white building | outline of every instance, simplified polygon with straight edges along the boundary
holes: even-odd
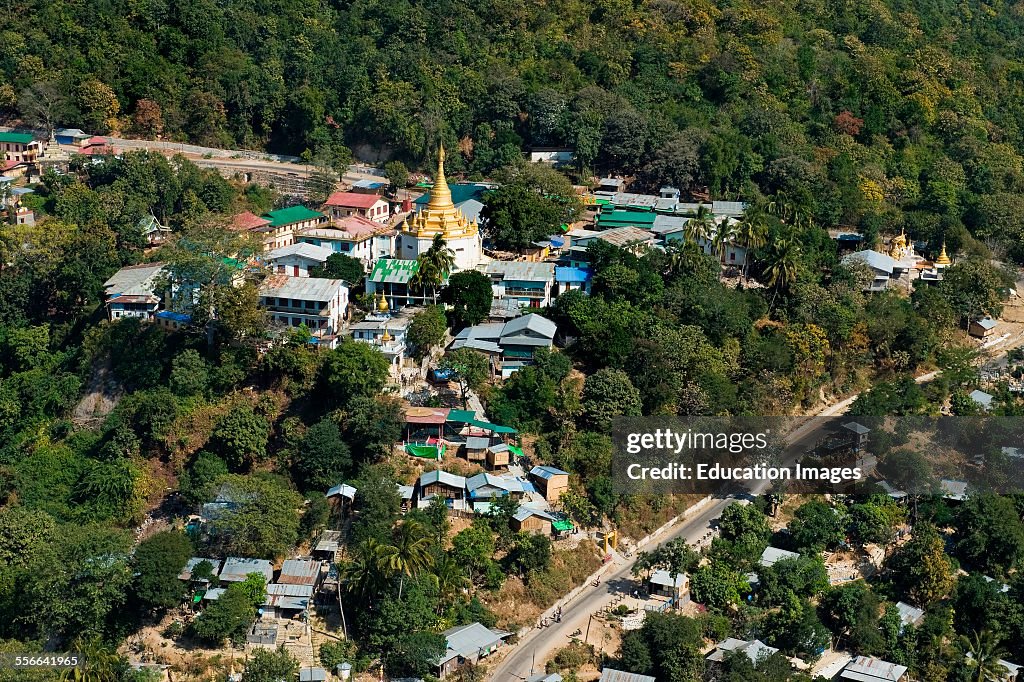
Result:
[[[555,267],[553,263],[516,261],[492,261],[479,267],[491,280],[493,297],[496,301],[515,300],[521,307],[536,308],[549,306],[555,277]]]
[[[412,320],[407,317],[393,317],[387,313],[386,303],[384,303],[384,310],[377,313],[368,315],[364,320],[350,326],[349,330],[356,341],[370,344],[377,348],[389,361],[392,373],[397,375],[403,364],[407,351],[407,332]]]
[[[395,232],[386,226],[356,215],[337,220],[331,224],[319,226],[305,230],[298,236],[298,240],[330,249],[333,253],[340,253],[361,260],[365,267],[371,267],[379,258],[391,258],[395,248]]]
[[[331,249],[313,244],[303,242],[299,242],[275,249],[266,255],[266,259],[273,272],[290,275],[294,277],[309,277],[310,268],[323,266],[329,256],[334,253]]]
[[[128,317],[151,319],[160,307],[161,298],[157,293],[164,271],[164,263],[146,263],[123,268],[109,278],[104,284],[104,295],[108,318],[112,320]]]
[[[265,280],[260,289],[261,303],[267,310],[274,321],[289,327],[299,327],[304,323],[315,338],[333,341],[341,327],[347,311],[349,293],[347,285],[341,280],[297,277],[275,274]]]
[[[327,200],[323,208],[333,219],[340,219],[355,215],[379,223],[387,223],[390,216],[390,210],[388,202],[375,194],[356,192],[334,192]]]

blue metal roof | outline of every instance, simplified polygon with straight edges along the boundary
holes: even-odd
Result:
[[[555,271],[555,282],[584,283],[591,279],[591,272],[587,269],[575,267],[561,266],[556,266]]]
[[[191,319],[190,315],[171,311],[164,310],[155,313],[155,317],[164,319],[168,319],[180,322],[189,322]]]

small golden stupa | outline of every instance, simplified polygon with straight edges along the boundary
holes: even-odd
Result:
[[[946,249],[945,241],[943,241],[940,254],[933,263],[937,266],[947,266],[952,264],[951,260],[947,254]]]
[[[380,298],[377,304],[377,310],[380,312],[385,313],[389,311],[389,305],[383,291],[381,291]]]

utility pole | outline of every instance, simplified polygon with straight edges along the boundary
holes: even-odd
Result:
[[[587,629],[585,636],[584,642],[589,645],[589,634],[591,625],[593,618],[593,614],[589,614]]]

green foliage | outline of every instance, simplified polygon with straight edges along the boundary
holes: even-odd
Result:
[[[597,431],[608,432],[615,417],[622,416],[639,416],[641,411],[641,396],[624,371],[613,369],[602,369],[586,378],[581,399],[585,417],[588,424]]]
[[[490,362],[487,356],[470,348],[459,348],[449,352],[444,356],[439,364],[441,370],[449,372],[451,377],[460,384],[463,404],[467,404],[469,390],[479,390],[490,376]]]
[[[514,539],[506,558],[509,569],[525,577],[534,572],[540,572],[546,570],[550,564],[552,552],[552,547],[550,539],[543,535],[519,533]]]
[[[844,541],[847,528],[845,510],[832,506],[825,502],[817,500],[811,500],[798,507],[789,526],[794,545],[801,551],[809,553],[818,553],[826,549],[831,550],[836,548]]]
[[[955,586],[955,565],[951,558],[945,553],[943,540],[935,528],[919,522],[915,527],[912,539],[898,548],[886,561],[895,586],[914,603],[927,605],[946,597]]]
[[[400,440],[404,423],[404,414],[401,401],[393,397],[383,396],[373,397],[360,396],[353,399],[347,404],[344,430],[347,441],[352,444],[353,454],[358,461],[369,461],[383,458],[392,452],[395,443]]]
[[[971,495],[955,513],[957,533],[956,552],[965,562],[991,575],[1004,575],[1024,565],[1024,523],[1011,498],[994,495]]]
[[[690,583],[692,596],[695,601],[706,606],[710,609],[725,609],[731,604],[739,603],[742,595],[750,591],[749,584],[744,576],[728,567],[724,562],[718,561],[699,568],[693,572]]]
[[[229,475],[218,480],[218,498],[228,501],[230,505],[221,516],[209,524],[210,540],[215,549],[225,555],[263,557],[272,559],[283,554],[297,543],[301,498],[276,478],[264,475],[243,476]]]
[[[264,416],[257,414],[253,407],[246,403],[238,403],[219,419],[210,437],[209,446],[210,450],[221,457],[231,468],[238,470],[263,458],[266,454],[266,448],[270,432],[270,424]]]
[[[398,638],[394,646],[387,649],[383,658],[384,666],[390,676],[403,676],[419,677],[431,675],[436,671],[435,661],[443,656],[446,650],[446,638],[439,634],[427,631],[416,631],[404,634]]]
[[[294,456],[294,464],[299,482],[303,489],[324,491],[342,481],[353,463],[348,445],[342,440],[341,431],[336,422],[329,418],[324,418],[309,428]]]
[[[362,284],[365,273],[363,265],[361,261],[346,254],[334,253],[327,257],[324,265],[310,268],[310,276],[314,277],[343,280],[352,287],[356,287]]]
[[[203,396],[208,392],[210,384],[210,372],[208,363],[194,350],[188,349],[176,356],[172,362],[171,371],[169,382],[171,390],[179,397]]]
[[[216,484],[224,475],[228,474],[228,465],[223,459],[207,451],[198,451],[179,478],[179,491],[186,501],[193,506],[197,506],[209,501],[214,497]]]
[[[421,358],[427,355],[433,346],[439,345],[444,341],[447,331],[447,321],[442,306],[429,306],[415,313],[407,333],[407,340],[414,349],[416,356]]]
[[[383,388],[389,375],[389,363],[380,351],[369,344],[346,340],[328,354],[321,371],[321,382],[327,392],[326,399],[335,404],[342,404],[359,397],[375,397]]]
[[[623,635],[620,666],[626,671],[654,676],[658,680],[678,681],[701,678],[704,670],[704,657],[701,651],[704,645],[703,636],[703,623],[697,619],[669,613],[648,613],[641,629],[627,632]]]
[[[816,597],[829,587],[829,577],[823,561],[820,556],[802,557],[782,560],[760,571],[760,583],[758,591],[758,600],[768,606],[781,606],[786,602],[790,594],[806,599]]]
[[[133,556],[133,568],[135,572],[134,588],[135,596],[144,607],[150,609],[167,609],[177,606],[185,595],[185,583],[177,578],[193,552],[192,543],[186,535],[179,531],[162,531],[140,543]]]
[[[449,306],[449,313],[452,329],[461,329],[468,326],[477,324],[486,318],[490,312],[493,296],[490,279],[483,273],[475,270],[469,270],[455,273],[449,278],[448,283],[441,295],[441,301]]]
[[[282,646],[278,650],[273,651],[262,648],[258,648],[253,652],[252,656],[246,663],[242,676],[243,682],[275,682],[290,679],[298,673],[298,662]]]
[[[212,645],[221,645],[226,639],[236,643],[242,642],[249,628],[255,620],[257,604],[254,604],[242,583],[235,583],[228,586],[223,594],[208,606],[203,611],[189,626],[189,634],[199,640]]]

